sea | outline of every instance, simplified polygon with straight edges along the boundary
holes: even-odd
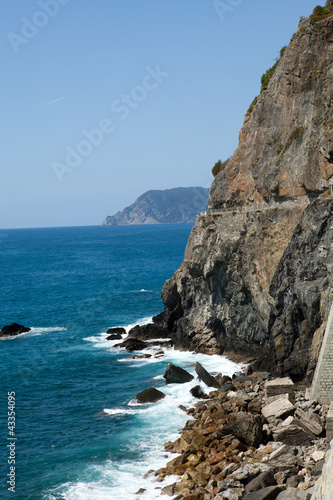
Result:
[[[169,361],[195,374],[193,363],[199,361],[207,370],[231,375],[241,367],[221,356],[211,356],[166,349],[161,357],[155,357],[156,347],[137,353],[130,353],[114,345],[118,342],[106,340],[108,327],[123,326],[128,332],[133,325],[151,322],[152,316],[164,310],[160,295],[164,283],[182,263],[192,224],[171,224],[167,225],[74,227],[0,230],[0,328],[15,321],[31,328],[30,332],[12,338],[0,339],[1,362],[0,367],[1,384],[0,399],[1,434],[0,461],[0,498],[13,498],[17,500],[129,500],[158,498],[162,487],[176,480],[172,477],[159,484],[151,471],[162,467],[175,456],[165,452],[163,443],[175,439],[189,417],[179,406],[191,407],[197,402],[190,393],[190,388],[199,383],[197,379],[185,384],[166,384],[163,375]],[[152,386],[164,392],[167,396],[157,404],[137,405],[134,400],[137,393]],[[129,359],[132,354],[150,353],[153,357],[145,359]],[[203,390],[210,390],[201,382]]]

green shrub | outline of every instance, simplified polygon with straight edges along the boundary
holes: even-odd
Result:
[[[310,21],[311,23],[315,23],[324,19],[332,15],[333,15],[333,13],[330,8],[329,6],[322,7],[318,5],[318,6],[315,7],[311,16],[310,17]]]
[[[261,88],[259,96],[255,97],[255,98],[250,105],[247,111],[247,114],[250,114],[252,111],[257,102],[260,95],[263,91],[267,89],[269,82],[274,74],[286,48],[286,46],[285,46],[281,48],[280,53],[280,58],[276,61],[274,65],[263,74],[261,78]]]
[[[229,159],[227,159],[227,160],[223,162],[220,160],[217,161],[212,169],[212,173],[214,177],[216,177],[218,173],[224,169],[228,163],[229,161]]]

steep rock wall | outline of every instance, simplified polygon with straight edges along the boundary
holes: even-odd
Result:
[[[333,177],[333,17],[314,23],[304,19],[285,50],[274,74],[252,111],[246,115],[239,137],[239,146],[225,168],[216,177],[211,187],[209,201],[210,210],[207,215],[198,217],[189,239],[183,265],[165,285],[162,292],[165,311],[156,318],[150,329],[150,335],[160,335],[162,331],[172,336],[177,347],[211,353],[239,353],[257,358],[257,365],[281,375],[290,374],[296,379],[311,377],[317,359],[332,296],[332,202],[331,187]],[[140,329],[132,333],[144,336],[148,330]]]

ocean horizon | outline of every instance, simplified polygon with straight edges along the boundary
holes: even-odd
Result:
[[[116,341],[106,341],[107,328],[122,326],[128,331],[137,324],[145,324],[164,309],[160,294],[164,283],[182,263],[187,240],[193,224],[170,224],[137,226],[89,226],[0,230],[1,327],[14,322],[30,327],[32,331],[12,338],[1,339],[2,359],[1,381],[4,386],[1,397],[1,421],[7,426],[8,393],[15,395],[15,493],[8,490],[9,458],[8,435],[1,449],[2,489],[0,496],[4,498],[11,494],[17,500],[135,499],[140,488],[146,491],[139,496],[144,500],[158,498],[160,488],[175,480],[169,477],[165,483],[156,483],[148,471],[162,467],[175,456],[164,452],[163,443],[175,439],[189,417],[178,405],[193,406],[196,401],[189,391],[199,380],[166,386],[163,377],[168,361],[180,366],[195,375],[193,364],[198,360],[207,370],[232,375],[240,366],[219,355],[211,356],[165,348],[162,356],[155,357],[158,348],[153,346],[139,353],[152,355],[148,359],[129,359],[134,354],[115,347]],[[152,385],[167,394],[164,399],[154,405],[138,405],[133,400],[136,394]]]

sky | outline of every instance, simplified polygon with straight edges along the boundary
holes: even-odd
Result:
[[[0,5],[0,49],[2,68],[0,75],[1,143],[0,229],[38,227],[99,225],[105,217],[125,208],[147,190],[194,186],[209,187],[213,179],[211,170],[216,161],[227,159],[237,147],[239,133],[249,104],[260,91],[260,76],[274,63],[282,46],[287,45],[296,30],[300,17],[310,15],[319,0],[108,0],[1,0]]]

